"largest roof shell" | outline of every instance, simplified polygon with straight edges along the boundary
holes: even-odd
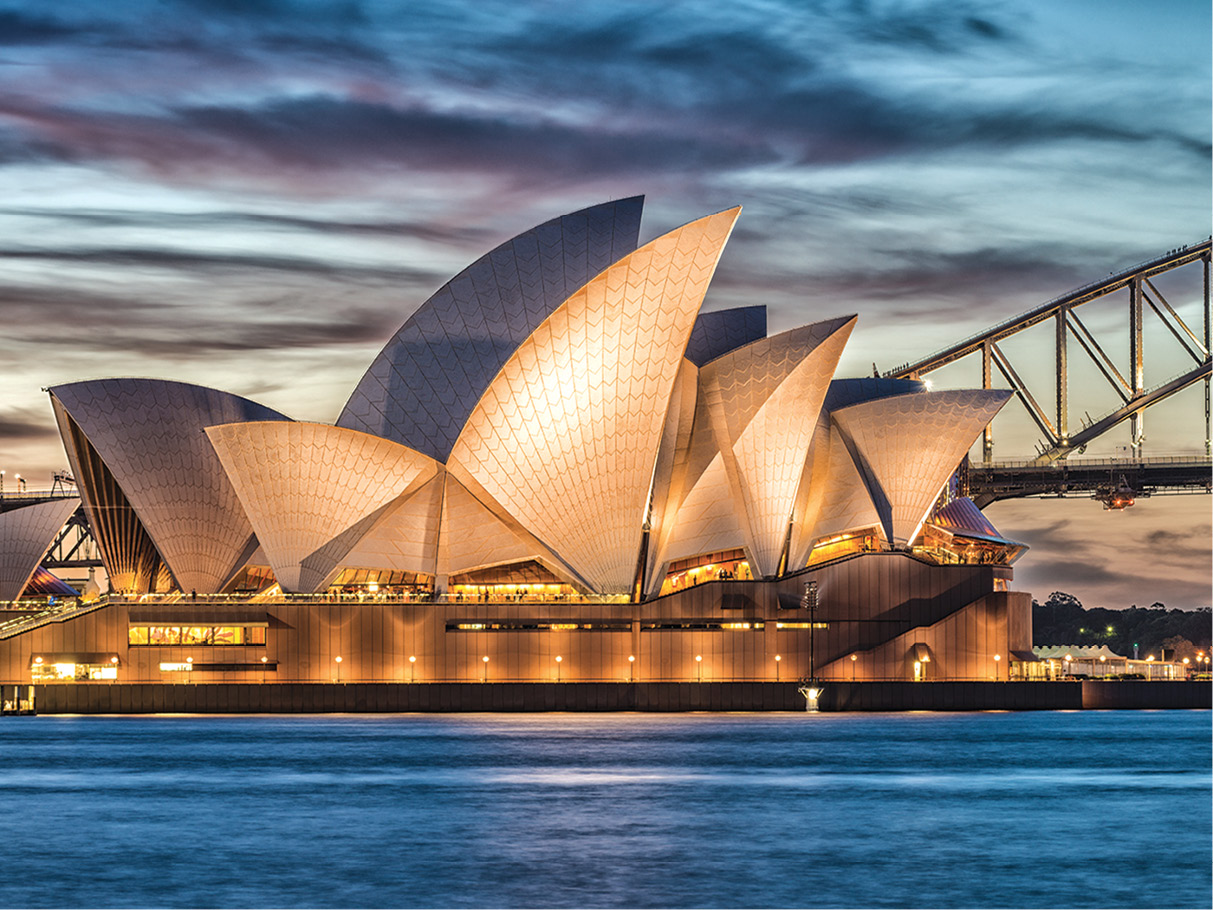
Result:
[[[696,221],[668,233],[611,266],[566,301],[512,356],[478,403],[451,454],[448,466],[457,477],[468,476],[558,555],[574,575],[599,593],[629,593],[636,575],[643,524],[667,412],[685,346],[717,262],[740,210],[735,208]]]
[[[421,305],[377,356],[338,417],[337,426],[379,435],[445,462],[461,430],[487,386],[515,350],[570,295],[610,265],[636,249],[644,197],[634,197],[599,205],[555,218],[509,240],[466,268]]]

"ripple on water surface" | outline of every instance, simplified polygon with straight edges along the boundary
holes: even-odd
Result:
[[[1211,906],[1210,711],[869,715],[534,715],[13,718],[0,722],[5,807],[0,824],[7,874],[0,881],[1,906],[652,906],[844,907],[849,906]]]

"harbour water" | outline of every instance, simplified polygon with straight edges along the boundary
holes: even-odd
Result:
[[[1211,907],[1211,716],[1209,711],[972,713],[968,714],[506,715],[44,717],[1,720],[0,907],[57,907],[513,907]]]

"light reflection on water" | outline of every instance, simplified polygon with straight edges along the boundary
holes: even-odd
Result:
[[[777,906],[1211,906],[1210,711],[993,714],[807,715],[548,715],[9,718],[0,721],[3,803],[0,821],[0,906]]]

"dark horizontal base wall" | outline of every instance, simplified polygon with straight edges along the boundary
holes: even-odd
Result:
[[[556,683],[308,684],[65,684],[36,686],[36,711],[41,714],[246,713],[308,713],[622,711],[805,711],[805,702],[797,683],[736,682],[732,683]],[[937,711],[1094,709],[1105,708],[1210,708],[1210,685],[1181,682],[958,682],[910,683],[832,682],[825,685],[818,706],[823,712],[933,710]]]

